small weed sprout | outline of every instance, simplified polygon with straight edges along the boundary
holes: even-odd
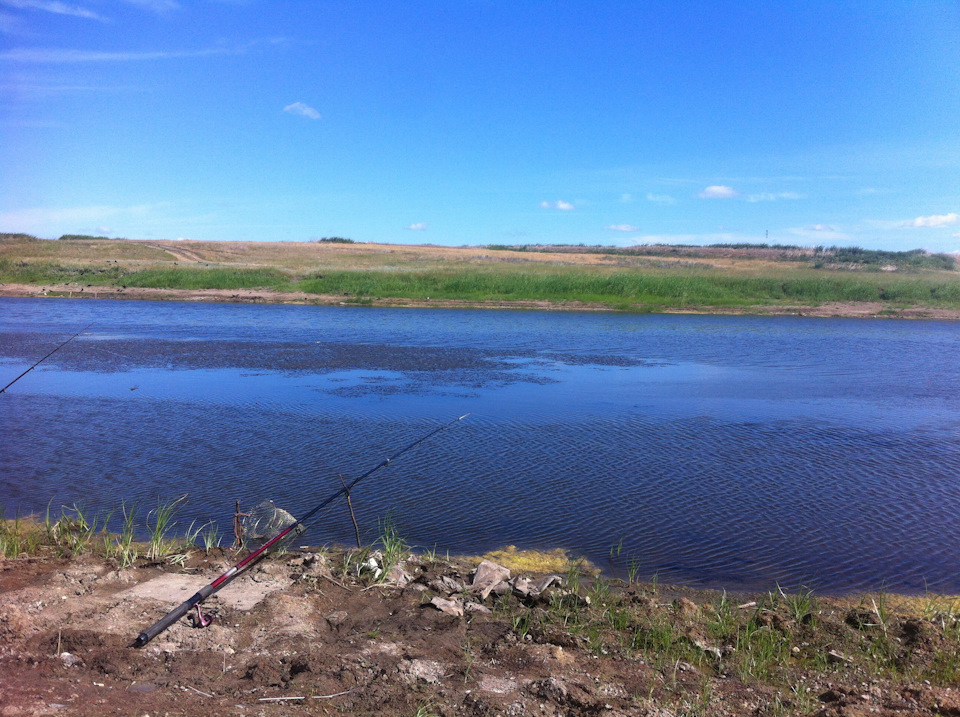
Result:
[[[405,540],[400,536],[396,527],[388,515],[380,526],[380,534],[376,542],[383,548],[383,569],[382,578],[386,576],[392,568],[402,561],[409,547]]]

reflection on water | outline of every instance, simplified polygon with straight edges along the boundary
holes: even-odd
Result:
[[[360,524],[372,541],[380,518],[389,513],[409,542],[424,548],[476,553],[511,543],[525,547],[566,547],[621,575],[632,559],[663,581],[733,588],[807,584],[823,592],[868,588],[960,591],[955,568],[960,547],[960,349],[956,324],[928,322],[378,309],[0,299],[0,386],[91,321],[92,327],[0,397],[0,503],[9,512],[43,511],[49,502],[109,508],[135,499],[143,508],[190,493],[180,521],[217,519],[227,527],[235,498],[248,506],[268,497],[297,515],[341,487],[337,475],[356,476],[430,429],[465,412],[473,415],[360,485],[353,496]],[[336,502],[303,538],[311,542],[351,541],[353,531],[345,507]],[[610,548],[622,541],[620,560],[610,564]]]

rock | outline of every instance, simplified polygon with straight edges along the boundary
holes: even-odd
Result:
[[[399,668],[400,672],[406,676],[408,681],[415,682],[419,681],[432,684],[438,684],[442,676],[442,665],[435,661],[418,659],[401,661]]]
[[[462,617],[464,614],[464,606],[457,600],[450,600],[438,597],[431,598],[430,604],[442,612],[457,617]]]
[[[58,656],[65,667],[71,667],[80,663],[80,660],[81,659],[69,652],[63,652]]]
[[[440,593],[450,594],[462,592],[465,588],[462,582],[446,575],[444,575],[429,582],[428,585],[433,591]]]
[[[348,619],[349,615],[346,611],[337,611],[327,616],[326,615],[326,620],[331,627],[336,628],[343,624]]]
[[[563,582],[561,577],[556,575],[548,575],[537,581],[525,576],[518,576],[509,583],[512,587],[514,592],[522,598],[531,598],[540,596],[546,589],[555,583],[559,584]]]
[[[853,662],[852,658],[846,656],[842,654],[835,650],[830,650],[827,654],[827,661],[833,664],[848,663],[848,664]]]
[[[399,565],[394,565],[389,570],[386,577],[386,582],[399,587],[403,587],[410,583],[413,579],[411,575]]]
[[[482,599],[486,599],[493,590],[503,583],[508,590],[510,585],[505,585],[510,578],[510,572],[508,568],[497,564],[487,560],[483,560],[478,566],[474,573],[471,587],[473,591],[478,592]]]
[[[706,653],[710,654],[717,658],[718,660],[722,658],[723,654],[722,649],[706,644],[705,642],[698,639],[692,639],[692,643],[698,648]]]
[[[530,690],[535,696],[552,701],[559,704],[563,704],[567,700],[568,694],[568,690],[564,682],[557,678],[552,677],[547,679],[533,682],[530,686]]]
[[[491,610],[485,606],[475,602],[470,601],[465,603],[464,607],[464,611],[467,613],[492,614],[492,610]]]

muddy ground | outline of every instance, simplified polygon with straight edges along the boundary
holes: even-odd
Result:
[[[538,576],[495,585],[489,595],[473,589],[474,563],[409,555],[384,583],[357,571],[360,560],[348,552],[297,553],[268,558],[209,599],[203,607],[215,620],[203,630],[183,619],[140,650],[130,646],[137,635],[237,560],[234,554],[197,552],[181,564],[142,560],[127,569],[96,556],[5,559],[0,564],[0,715],[263,715],[314,714],[440,715],[870,715],[960,715],[955,603],[903,601],[899,608],[891,595],[857,599],[732,595],[590,579],[567,572],[537,595]]]

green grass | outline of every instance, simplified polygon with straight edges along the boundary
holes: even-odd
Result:
[[[0,257],[0,281],[33,284],[66,283],[75,283],[99,285],[112,285],[123,277],[124,272],[122,268],[116,265],[104,267],[100,266],[78,266],[46,261],[19,261]]]
[[[262,288],[280,290],[288,287],[290,279],[280,271],[271,269],[192,268],[169,268],[167,269],[148,269],[131,273],[123,277],[123,285],[146,288],[201,289],[258,289]]]
[[[296,288],[309,293],[391,298],[485,300],[540,300],[560,303],[573,300],[622,306],[650,304],[668,306],[739,306],[798,303],[883,301],[916,304],[960,306],[960,281],[933,276],[851,275],[822,274],[811,271],[786,278],[767,276],[741,276],[715,272],[610,272],[579,269],[531,272],[474,270],[409,272],[385,271],[346,271],[326,272],[322,278],[304,279]]]

